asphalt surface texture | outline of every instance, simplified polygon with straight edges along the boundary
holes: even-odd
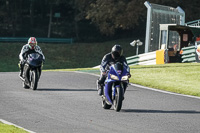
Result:
[[[43,72],[38,85],[38,89],[34,91],[30,89],[24,89],[22,86],[22,82],[18,76],[18,72],[4,72],[0,74],[0,119],[2,119],[37,133],[117,133],[192,133],[196,133],[200,132],[200,99],[163,93],[129,85],[126,92],[121,111],[117,112],[112,108],[108,110],[103,109],[101,105],[101,97],[97,95],[96,84],[97,76],[84,73],[68,72]]]

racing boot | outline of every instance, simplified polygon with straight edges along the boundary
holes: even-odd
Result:
[[[103,95],[103,90],[104,84],[106,77],[107,76],[102,75],[101,76],[97,81],[97,89],[98,93],[100,96]]]
[[[23,66],[24,65],[20,64],[20,70],[19,77],[23,79]]]
[[[101,84],[99,84],[99,80],[97,80],[97,88],[98,94],[99,96],[103,95],[103,88]]]
[[[98,95],[101,96],[103,95],[103,90],[104,84],[101,83],[101,81],[97,80],[97,87]]]

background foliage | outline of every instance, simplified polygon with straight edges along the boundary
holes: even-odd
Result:
[[[99,41],[119,38],[130,37],[143,37],[144,39],[145,34],[146,16],[147,10],[144,4],[145,0],[66,0],[68,1],[62,0],[0,0],[0,36],[3,37],[30,37],[28,36],[44,37],[74,38],[79,41]],[[198,0],[189,1],[185,0],[180,1],[174,0],[149,0],[150,3],[155,3],[175,7],[179,6],[185,11],[186,15],[186,22],[194,20],[199,19],[199,7],[200,1]],[[54,13],[60,13],[60,17],[56,17]]]

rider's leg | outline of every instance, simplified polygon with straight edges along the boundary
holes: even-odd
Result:
[[[97,86],[98,94],[101,96],[103,92],[103,89],[104,83],[106,79],[106,75],[101,74],[100,78],[97,80]]]
[[[24,64],[21,60],[19,64],[20,64],[20,72],[19,76],[22,77],[23,73]]]

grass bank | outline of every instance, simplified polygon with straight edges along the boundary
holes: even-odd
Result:
[[[153,88],[164,90],[177,93],[189,95],[198,96],[200,97],[200,89],[198,85],[198,84],[200,80],[200,64],[198,63],[179,63],[175,64],[167,64],[161,65],[141,66],[136,66],[132,67],[131,71],[132,77],[130,80],[130,82]]]
[[[38,45],[41,47],[46,59],[43,70],[44,69],[57,69],[78,68],[82,68],[93,67],[100,64],[101,61],[103,57],[106,53],[110,52],[113,45],[115,44],[119,44],[123,47],[125,56],[131,56],[135,55],[135,47],[130,46],[130,41],[131,43],[133,39],[125,39],[123,40],[117,40],[99,43],[85,43],[63,44],[55,44],[39,43],[38,41]],[[18,57],[22,47],[26,42],[22,43],[1,43],[0,41],[0,72],[8,72],[19,71],[18,65],[19,59]],[[144,51],[144,50],[141,46],[139,50]]]
[[[19,128],[12,125],[5,124],[0,122],[0,133],[27,133],[29,132],[25,131],[24,130]]]

